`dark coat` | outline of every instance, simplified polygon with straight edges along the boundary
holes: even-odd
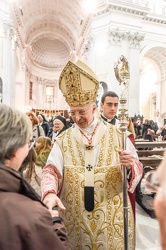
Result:
[[[148,129],[152,129],[150,124],[145,124],[144,122],[143,126],[142,133],[143,138],[150,141],[153,141],[153,139],[152,135],[148,134]]]
[[[41,125],[45,133],[45,136],[48,136],[49,134],[50,127],[48,123],[49,122],[43,122]]]
[[[38,196],[28,183],[21,177],[20,173],[10,168],[0,164],[0,250],[45,250],[49,249],[53,250],[57,249],[66,250],[68,249],[67,244],[66,230],[63,224],[56,223],[53,225],[51,216],[46,207],[40,200]]]
[[[166,129],[164,128],[163,127],[161,134],[163,136],[163,140],[166,140]]]

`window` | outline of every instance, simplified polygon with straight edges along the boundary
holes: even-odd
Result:
[[[46,86],[46,102],[49,103],[53,103],[54,101],[54,87],[52,86]]]
[[[29,99],[32,100],[32,94],[33,84],[34,83],[30,82],[29,89]]]

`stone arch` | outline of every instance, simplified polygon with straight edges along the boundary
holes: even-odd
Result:
[[[165,104],[164,93],[166,90],[166,76],[165,63],[166,51],[166,47],[164,44],[158,43],[152,43],[142,49],[140,57],[141,74],[145,73],[146,65],[147,67],[146,63],[148,63],[152,65],[154,70],[155,71],[157,76],[156,83],[156,91],[149,96],[149,101],[151,101],[151,106],[150,103],[148,108],[147,104],[145,104],[143,109],[143,104],[139,103],[142,107],[142,114],[144,109],[150,109],[150,113],[148,110],[148,112],[151,118],[152,119],[160,124],[164,123],[163,122],[162,119],[162,115],[165,109],[164,110]],[[140,97],[142,94],[140,90],[140,92]],[[159,113],[159,115],[155,114]]]

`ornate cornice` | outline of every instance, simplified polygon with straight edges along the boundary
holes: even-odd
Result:
[[[13,3],[11,3],[11,7],[13,12],[13,15],[15,19],[16,23],[16,28],[17,26],[16,31],[18,39],[20,42],[23,48],[25,47],[25,43],[23,38],[22,31],[21,27],[22,27],[21,21],[20,19],[18,10],[16,5],[13,1]]]
[[[117,1],[114,1],[114,0],[106,6],[102,10],[98,10],[94,15],[94,17],[96,17],[107,13],[111,11],[112,10],[116,10],[118,11],[127,13],[136,15],[143,16],[143,17],[147,15],[150,9],[145,7],[142,7],[137,5],[122,3],[117,3]]]
[[[108,4],[104,6],[100,11],[100,9],[92,16],[97,17],[108,13],[112,10],[130,14],[135,15],[142,17],[143,20],[155,23],[162,24],[166,24],[166,18],[165,18],[162,16],[155,14],[154,14],[150,12],[150,8],[146,7],[142,7],[134,4],[124,3],[117,3],[117,1],[113,0]]]
[[[84,23],[83,21],[83,26],[81,31],[80,36],[84,36],[85,33],[88,28],[89,25],[91,20],[91,16],[88,16],[85,21]]]
[[[147,16],[143,18],[145,21],[151,22],[159,24],[166,24],[166,18],[162,18],[158,15],[153,15],[155,14],[152,15],[148,14]]]
[[[76,49],[77,54],[79,54],[80,51],[84,50],[85,46],[85,41],[87,40],[86,36],[87,38],[88,30],[89,26],[90,28],[91,16],[88,16],[84,22],[83,20],[82,26],[83,26],[80,33],[80,40],[78,45]]]

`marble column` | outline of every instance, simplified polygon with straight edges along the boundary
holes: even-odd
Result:
[[[13,75],[11,73],[13,69],[12,66],[12,45],[11,41],[13,36],[14,31],[12,26],[8,23],[3,23],[4,34],[3,41],[3,69],[4,67],[3,74],[3,81],[5,84],[4,83],[3,98],[3,102],[9,105],[12,105],[13,107],[13,100],[12,91],[13,89],[11,76]]]
[[[129,112],[130,116],[134,116],[135,113],[137,113],[141,112],[140,107],[140,51],[141,47],[140,43],[144,40],[144,34],[142,33],[136,32],[132,32],[128,31],[130,32],[126,32],[126,37],[128,41],[129,49],[128,53],[129,53],[128,57],[130,68],[130,72],[129,91],[129,96],[128,96],[130,101],[129,108]]]

